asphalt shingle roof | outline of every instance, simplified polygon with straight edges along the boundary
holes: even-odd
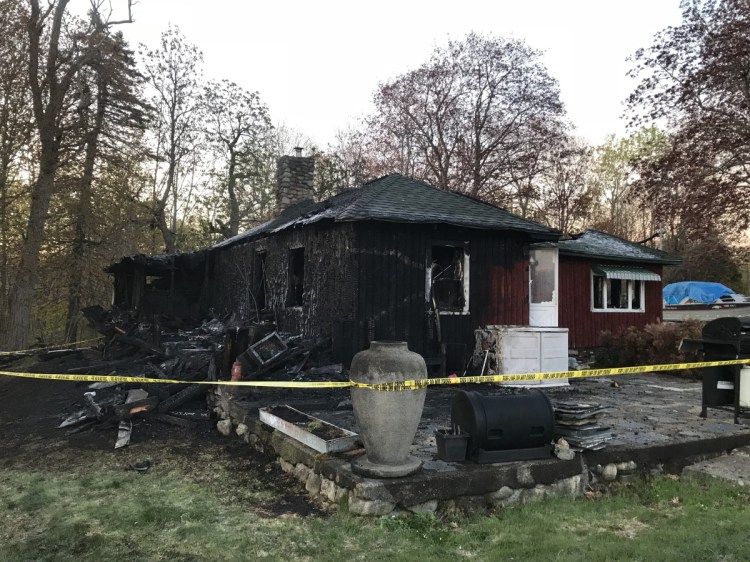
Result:
[[[618,261],[637,262],[670,265],[681,264],[681,260],[663,251],[649,248],[600,231],[589,230],[570,240],[562,240],[557,243],[561,255],[584,257],[588,258]]]
[[[230,246],[261,234],[277,232],[292,227],[329,219],[339,222],[372,220],[405,223],[439,223],[476,229],[525,232],[538,240],[556,240],[560,235],[559,231],[521,217],[502,209],[467,196],[438,189],[424,182],[396,174],[392,174],[372,181],[359,188],[349,189],[333,197],[321,202],[304,201],[287,209],[279,216],[250,230],[215,245],[212,249]]]

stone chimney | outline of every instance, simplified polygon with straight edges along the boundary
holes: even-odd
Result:
[[[278,161],[276,179],[277,183],[276,202],[276,212],[280,213],[291,206],[304,200],[314,198],[314,157],[302,157],[302,148],[295,147],[295,156],[282,156]]]

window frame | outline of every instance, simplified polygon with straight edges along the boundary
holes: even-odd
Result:
[[[429,242],[427,248],[425,280],[425,299],[431,310],[432,304],[431,300],[433,280],[432,275],[433,247],[460,248],[463,254],[462,272],[463,304],[462,310],[449,310],[437,309],[440,316],[457,315],[470,315],[470,262],[469,241],[456,241],[434,240]]]
[[[602,275],[595,274],[593,270],[590,270],[590,310],[594,313],[645,313],[645,285],[646,281],[634,279],[617,279],[627,285],[628,297],[627,301],[629,306],[628,308],[611,308],[607,306],[608,296],[608,292],[611,286],[612,279]],[[596,278],[603,279],[601,299],[602,306],[599,308],[595,308],[596,284]],[[640,288],[639,302],[640,308],[630,308],[633,302],[636,284],[639,284]]]

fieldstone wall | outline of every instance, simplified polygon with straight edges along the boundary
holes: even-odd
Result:
[[[345,505],[349,512],[357,515],[396,516],[413,513],[477,512],[556,497],[577,498],[594,489],[602,489],[614,481],[634,474],[637,468],[633,462],[588,469],[579,455],[571,461],[553,460],[530,463],[505,463],[497,465],[461,465],[461,469],[448,470],[393,480],[364,478],[351,472],[350,461],[365,451],[361,449],[335,455],[322,454],[258,421],[255,415],[249,413],[253,406],[225,389],[218,388],[211,395],[212,406],[220,418],[216,428],[224,435],[236,434],[252,447],[276,458],[282,470],[295,476],[311,495],[323,502],[340,507]]]
[[[314,198],[314,161],[313,157],[289,156],[283,156],[278,160],[276,178],[277,183],[276,204],[277,214],[300,201]]]

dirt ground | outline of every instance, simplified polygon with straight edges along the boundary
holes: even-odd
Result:
[[[81,477],[101,471],[130,470],[132,465],[148,460],[152,465],[148,472],[166,474],[205,486],[233,503],[248,503],[247,507],[269,517],[291,514],[300,515],[326,515],[321,509],[311,501],[296,479],[284,473],[275,462],[252,449],[237,438],[221,436],[215,429],[215,420],[201,422],[193,429],[172,426],[146,417],[134,420],[130,446],[114,451],[118,422],[101,422],[77,432],[76,427],[57,429],[62,419],[82,406],[86,383],[13,378],[0,375],[0,469],[47,471]]]

